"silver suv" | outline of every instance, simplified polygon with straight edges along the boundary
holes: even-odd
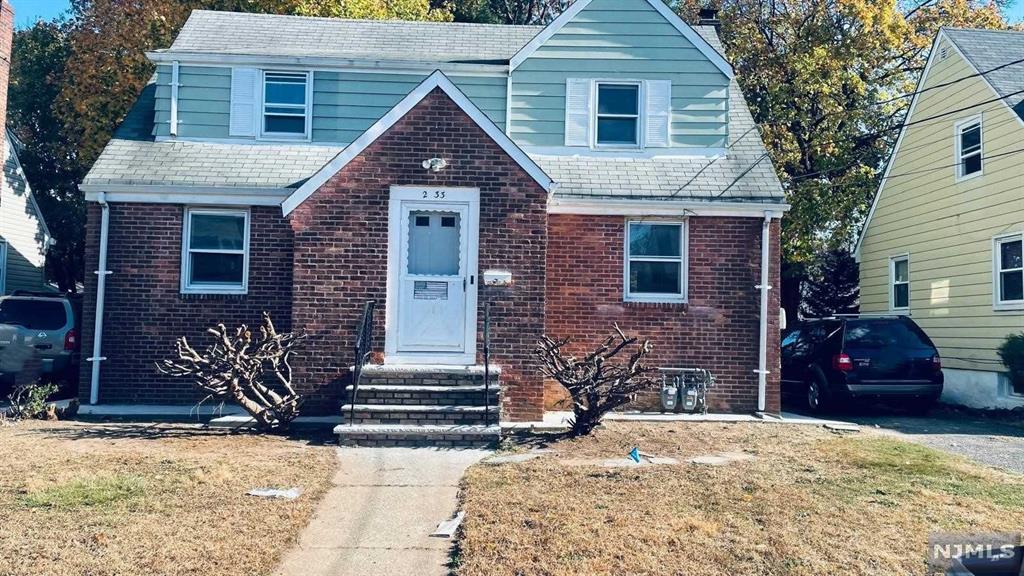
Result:
[[[79,342],[78,307],[66,297],[14,292],[15,295],[0,297],[0,375],[5,380],[15,379],[33,381],[41,376],[62,380],[74,380],[79,362]]]

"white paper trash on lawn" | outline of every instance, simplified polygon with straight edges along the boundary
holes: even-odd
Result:
[[[298,498],[302,492],[301,488],[294,487],[286,490],[271,488],[258,488],[250,490],[246,493],[248,495],[267,498],[272,498],[293,500]]]

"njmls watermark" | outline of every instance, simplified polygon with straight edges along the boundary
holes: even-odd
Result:
[[[959,576],[1024,576],[1024,541],[1021,533],[931,533],[928,540],[928,575]]]

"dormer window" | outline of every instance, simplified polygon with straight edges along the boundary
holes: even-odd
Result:
[[[598,82],[597,87],[596,128],[596,143],[600,146],[638,146],[640,141],[640,85],[635,83],[626,84]]]
[[[262,135],[271,138],[289,138],[304,139],[308,137],[309,123],[308,98],[308,73],[274,72],[266,71],[263,78],[263,110]]]

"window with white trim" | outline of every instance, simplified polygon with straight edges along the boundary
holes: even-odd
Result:
[[[182,263],[182,284],[181,289],[182,293],[244,294],[247,290],[249,247],[249,212],[245,210],[191,208],[186,210],[184,222]]]
[[[980,117],[976,117],[956,124],[957,179],[965,179],[981,174],[983,169],[982,121]]]
[[[263,104],[262,135],[273,138],[292,138],[303,139],[308,136],[309,99],[308,94],[309,74],[303,73],[265,71],[263,75]]]
[[[1024,307],[1024,234],[1017,234],[998,237],[994,240],[994,261],[995,267],[994,287],[996,302],[996,306]]]
[[[670,302],[685,302],[687,277],[687,231],[685,222],[639,221],[628,221],[626,226],[625,299],[629,301]]]
[[[905,311],[909,309],[910,295],[909,255],[902,255],[890,258],[890,310],[897,311]]]
[[[640,142],[640,122],[641,112],[639,83],[614,83],[598,82],[596,88],[596,105],[595,110],[596,142],[597,146],[616,146],[637,147]]]

